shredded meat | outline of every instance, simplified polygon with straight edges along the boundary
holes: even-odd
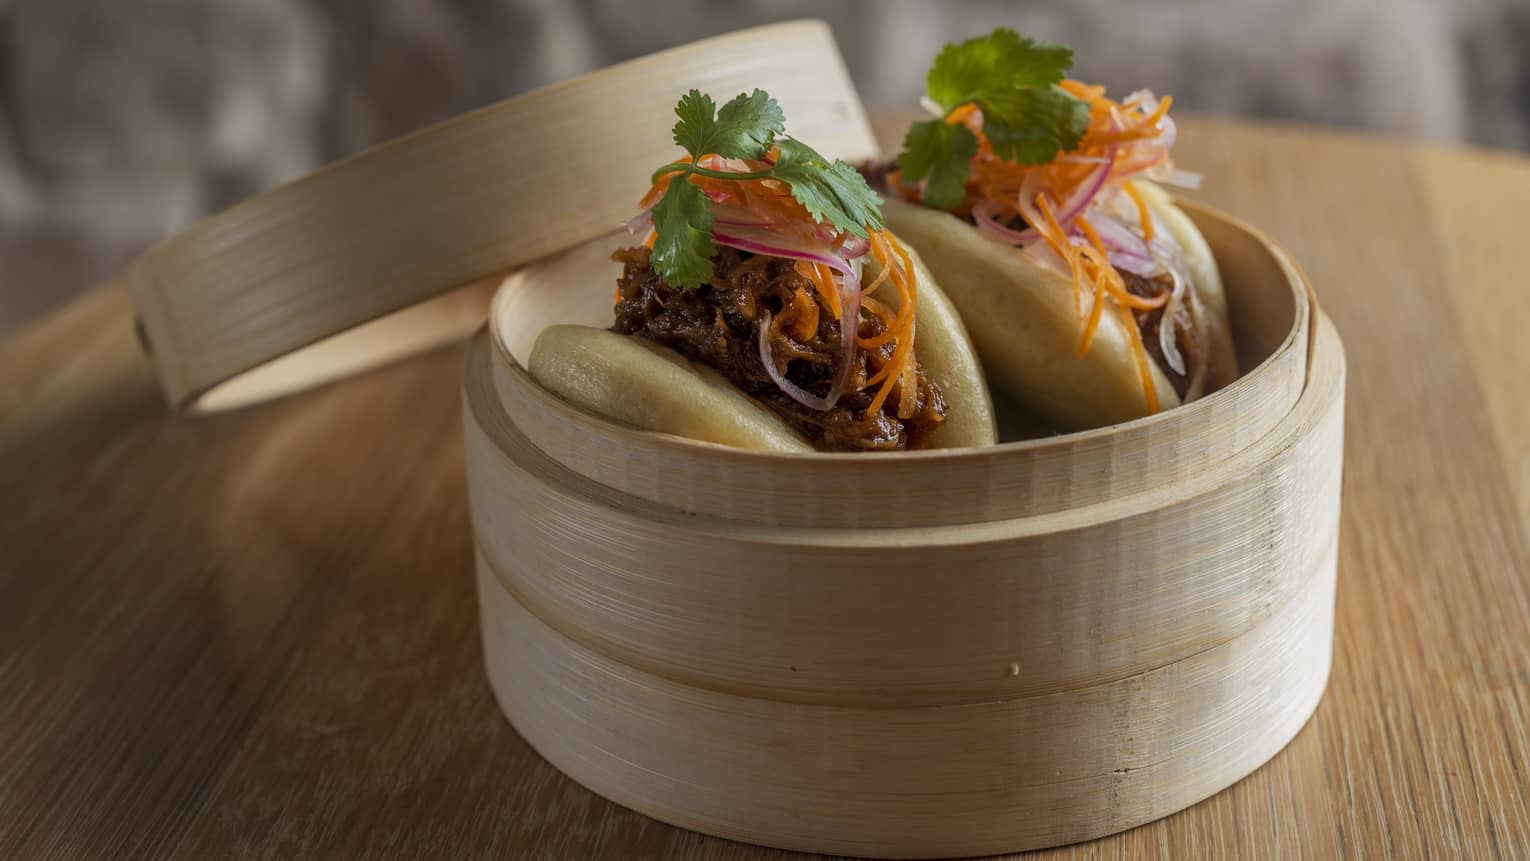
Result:
[[[1164,307],[1147,310],[1133,310],[1147,352],[1165,374],[1179,395],[1184,397],[1189,388],[1190,378],[1173,370],[1166,361],[1160,342],[1159,328],[1163,323]],[[1178,348],[1187,371],[1196,366],[1200,358],[1196,353],[1197,346],[1193,336],[1194,322],[1189,302],[1180,302],[1170,323],[1174,328],[1175,343]],[[1150,299],[1173,290],[1173,278],[1166,273],[1151,277],[1144,276],[1117,268],[1129,293]]]
[[[711,281],[695,290],[668,287],[652,267],[648,248],[635,247],[615,251],[612,259],[625,265],[618,286],[614,331],[647,338],[719,371],[731,382],[775,411],[820,449],[833,451],[892,450],[921,447],[944,417],[946,406],[938,386],[919,369],[913,416],[903,420],[897,416],[901,384],[897,384],[878,412],[866,414],[877,389],[864,383],[892,357],[892,342],[871,350],[857,348],[849,388],[828,411],[818,411],[797,402],[779,388],[766,371],[759,349],[759,329],[769,311],[772,355],[788,381],[820,397],[829,390],[840,358],[840,324],[808,281],[795,272],[793,261],[720,247]],[[886,330],[883,322],[870,314],[861,316],[859,336],[870,339]]]
[[[1184,398],[1191,381],[1187,375],[1177,373],[1166,362],[1159,339],[1158,328],[1162,321],[1163,308],[1133,312],[1147,352],[1168,378],[1179,395]],[[1188,372],[1199,360],[1193,335],[1195,323],[1189,302],[1179,304],[1171,323],[1175,328],[1175,340]],[[1129,293],[1151,299],[1173,289],[1172,275],[1164,274],[1148,278],[1117,267]],[[855,166],[872,188],[884,194],[890,193],[888,175],[897,166],[895,161],[865,161]],[[1023,230],[1028,226],[1014,213],[999,216],[1000,223],[1012,229]],[[970,211],[958,211],[955,215],[976,226],[976,220]],[[1218,383],[1208,378],[1207,391],[1214,389]]]

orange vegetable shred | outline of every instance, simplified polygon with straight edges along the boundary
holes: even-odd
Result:
[[[1144,240],[1152,241],[1156,227],[1144,199],[1129,177],[1168,161],[1167,151],[1154,141],[1161,136],[1172,99],[1132,96],[1123,103],[1106,98],[1104,87],[1065,79],[1059,86],[1089,106],[1089,124],[1077,147],[1042,165],[1024,165],[998,158],[983,131],[981,110],[971,102],[950,110],[944,121],[966,125],[979,139],[978,153],[971,159],[967,198],[958,211],[967,215],[979,202],[990,214],[1032,227],[1070,272],[1074,307],[1080,321],[1079,355],[1087,354],[1098,331],[1106,305],[1111,304],[1125,329],[1149,409],[1160,408],[1147,354],[1131,311],[1160,307],[1169,299],[1167,293],[1150,299],[1130,294],[1120,273],[1111,264],[1102,237],[1082,214],[1070,213],[1088,244],[1077,244],[1058,221],[1057,207],[1089,191],[1085,184],[1095,181],[1102,163],[1110,169],[1104,193],[1124,192],[1134,205]],[[895,171],[888,176],[891,187],[903,196],[918,200],[919,187],[904,183]],[[1020,189],[1035,189],[1034,198],[1024,193]],[[1085,295],[1092,297],[1086,308]]]
[[[860,308],[882,321],[885,330],[873,338],[861,338],[855,333],[858,348],[872,350],[894,342],[891,358],[864,382],[864,387],[879,386],[866,412],[870,415],[882,409],[896,387],[899,391],[898,412],[900,418],[911,418],[917,405],[917,362],[914,354],[916,286],[912,259],[901,243],[886,231],[874,230],[867,234],[868,253],[880,271],[860,292]],[[746,208],[773,230],[797,233],[816,231],[821,227],[783,182],[773,179],[726,179],[690,174],[683,180],[693,182],[713,198]],[[859,327],[859,319],[844,322],[843,276],[826,265],[795,260],[794,271],[809,283],[826,310],[842,322]],[[793,332],[803,340],[817,330],[819,302],[800,289],[792,298]],[[645,208],[657,203],[677,173],[660,176],[639,204]],[[773,147],[763,160],[734,160],[731,170],[760,171],[769,167],[780,151]],[[897,308],[872,296],[878,289],[890,283],[897,294]],[[650,229],[643,245],[651,248],[657,234]],[[704,155],[699,161],[706,163],[716,156]]]

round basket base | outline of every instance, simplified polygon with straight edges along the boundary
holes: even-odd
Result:
[[[722,837],[785,849],[855,856],[897,858],[972,856],[1043,848],[1092,839],[1144,824],[1183,809],[1239,781],[1279,752],[1305,724],[1322,696],[1329,673],[1335,565],[1332,555],[1301,596],[1245,636],[1167,667],[1083,690],[971,706],[867,709],[801,704],[739,696],[673,682],[607,658],[554,631],[522,605],[481,558],[477,567],[487,673],[500,706],[522,737],[563,773],[609,800],[674,825]]]

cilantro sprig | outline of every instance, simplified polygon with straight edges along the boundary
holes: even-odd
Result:
[[[999,158],[1021,164],[1039,164],[1077,147],[1089,123],[1088,106],[1057,86],[1072,63],[1072,50],[1064,46],[1031,40],[1008,28],[998,28],[988,35],[945,46],[935,58],[926,76],[927,96],[939,107],[943,118],[913,124],[905,137],[898,165],[903,178],[911,182],[925,181],[923,200],[929,206],[950,210],[962,203],[971,159],[979,147],[976,135],[963,124],[944,121],[954,109],[973,103],[982,111],[982,130]]]
[[[712,238],[713,217],[711,200],[690,178],[696,176],[738,181],[772,178],[785,182],[793,196],[816,221],[861,237],[882,228],[881,199],[854,168],[839,160],[829,160],[809,146],[784,134],[784,115],[778,103],[762,90],[740,95],[718,108],[710,96],[693,89],[680,98],[675,110],[678,119],[673,129],[674,141],[690,155],[692,160],[667,163],[653,172],[653,182],[673,173],[664,195],[653,207],[652,214],[656,235],[650,262],[670,287],[697,288],[711,277],[717,248]],[[768,169],[741,173],[712,170],[695,164],[703,155],[716,154],[725,158],[763,160],[774,146],[779,154]]]

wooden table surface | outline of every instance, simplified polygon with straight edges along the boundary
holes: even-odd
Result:
[[[169,415],[134,339],[125,292],[100,288],[0,346],[0,857],[528,857],[769,858],[789,855],[676,830],[606,802],[564,778],[523,743],[497,711],[482,672],[459,417],[460,348],[449,348],[282,401],[200,418]],[[1178,815],[1111,838],[1060,850],[1060,857],[1526,857],[1530,852],[1530,293],[1526,289],[1530,161],[1303,129],[1202,121],[1184,123],[1179,162],[1208,175],[1201,198],[1268,230],[1303,263],[1346,343],[1350,370],[1335,661],[1329,690],[1315,717],[1287,749],[1245,781]]]

